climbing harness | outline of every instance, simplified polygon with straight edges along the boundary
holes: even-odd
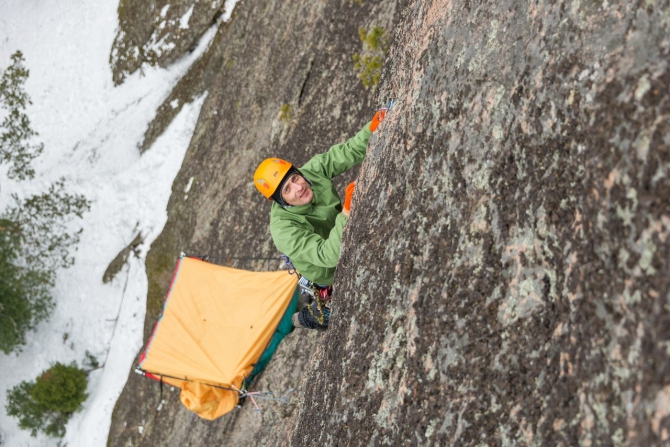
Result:
[[[332,296],[332,286],[322,286],[314,283],[303,276],[298,272],[287,255],[281,254],[282,259],[285,267],[291,275],[296,274],[299,278],[298,285],[300,286],[302,294],[306,294],[310,298],[307,307],[310,313],[315,319],[319,325],[323,325],[330,315],[330,303]],[[311,301],[315,303],[319,316],[316,313],[311,305]]]

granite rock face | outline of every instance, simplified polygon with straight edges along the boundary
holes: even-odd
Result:
[[[361,51],[360,28],[380,27],[390,32],[398,11],[395,2],[288,2],[264,0],[239,2],[230,21],[221,24],[209,49],[193,66],[162,105],[146,132],[141,151],[151,150],[151,143],[160,135],[184,104],[206,94],[196,128],[168,205],[168,221],[160,237],[152,244],[146,263],[149,285],[144,337],[146,341],[160,312],[179,252],[210,256],[213,262],[251,270],[279,269],[280,258],[269,236],[269,203],[253,187],[253,172],[263,158],[280,155],[300,166],[313,156],[354,135],[372,117],[377,107],[372,90],[365,90],[354,67],[353,54]],[[201,420],[179,403],[178,391],[149,380],[131,372],[124,390],[115,407],[108,442],[109,446],[138,446],[273,445],[288,437],[289,423],[297,407],[311,359],[325,335],[296,331],[285,339],[266,371],[257,380],[253,387],[283,395],[293,388],[289,405],[261,401],[263,412],[258,414],[250,404],[213,422]],[[352,172],[337,181],[341,191],[356,173]]]
[[[216,23],[218,18],[224,13],[224,0],[120,0],[118,11],[119,25],[110,56],[110,63],[113,73],[113,80],[116,85],[122,83],[126,76],[141,68],[143,63],[165,67],[174,62],[186,52],[194,48],[200,38],[208,28]]]
[[[311,369],[290,445],[495,445],[542,446],[607,445],[654,446],[670,444],[670,74],[670,7],[668,2],[531,2],[426,0],[405,4],[382,78],[380,95],[397,97],[397,104],[371,143],[358,179],[335,286],[339,292],[332,327]]]
[[[221,25],[212,46],[165,102],[180,98],[184,103],[207,92],[199,121],[168,206],[169,222],[149,252],[146,339],[157,317],[178,253],[209,254],[216,261],[247,269],[275,269],[279,263],[268,232],[269,207],[252,187],[251,176],[259,161],[274,154],[300,163],[355,133],[387,97],[397,98],[393,109],[372,138],[362,168],[339,181],[341,189],[355,175],[359,180],[336,277],[333,315],[329,332],[289,335],[255,386],[281,395],[295,386],[290,405],[267,403],[259,416],[250,404],[213,422],[203,421],[180,406],[177,393],[132,373],[113,415],[109,446],[290,445],[478,445],[525,446],[666,445],[670,443],[670,190],[670,2],[544,2],[422,0],[399,2],[276,2],[268,0],[240,2],[232,21]],[[352,55],[361,49],[359,28],[384,27],[393,38],[377,92],[364,89],[353,68]],[[160,110],[147,132],[145,151],[174,115]],[[187,198],[183,188],[194,180]]]

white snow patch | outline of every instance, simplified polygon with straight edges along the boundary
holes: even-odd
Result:
[[[184,193],[186,193],[187,194],[190,190],[192,186],[194,179],[194,177],[191,177],[188,183],[184,189]]]
[[[161,18],[165,18],[168,11],[170,7],[170,4],[166,4],[161,10],[160,12],[160,16]]]
[[[0,67],[6,67],[16,49],[23,52],[30,75],[25,87],[33,102],[26,112],[46,149],[35,165],[37,175],[33,181],[11,182],[0,171],[0,210],[6,207],[13,192],[23,196],[43,192],[58,178],[65,177],[68,192],[85,194],[92,202],[91,209],[77,225],[84,227],[73,268],[58,271],[53,296],[57,305],[50,319],[28,335],[28,342],[21,355],[0,355],[0,434],[5,446],[40,447],[56,446],[59,440],[40,436],[32,439],[28,432],[18,429],[17,420],[5,414],[6,391],[24,380],[32,380],[54,362],[82,362],[88,350],[105,366],[89,375],[89,397],[82,412],[75,414],[69,423],[64,441],[69,447],[93,447],[106,445],[113,407],[124,385],[134,357],[141,348],[147,287],[144,260],[149,246],[161,231],[167,218],[166,208],[173,181],[183,161],[204,97],[185,105],[165,132],[142,157],[137,148],[157,109],[192,64],[208,47],[216,32],[216,26],[206,32],[196,50],[166,69],[144,66],[142,71],[129,76],[121,86],[114,86],[109,65],[109,54],[117,27],[117,0],[101,0],[97,2],[31,2],[4,0],[0,4]],[[145,242],[112,282],[103,285],[102,274],[116,255],[134,239],[139,231]]]
[[[224,12],[222,16],[222,20],[227,22],[231,17],[235,6],[238,2],[240,0],[226,0],[224,4]]]
[[[180,18],[179,23],[179,28],[182,29],[188,29],[188,27],[189,21],[194,9],[194,5],[192,4],[186,13]]]
[[[157,33],[155,30],[146,46],[146,51],[152,51],[159,57],[165,53],[169,52],[175,48],[176,44],[175,41],[167,42],[167,38],[172,37],[169,33],[164,35],[156,42]]]

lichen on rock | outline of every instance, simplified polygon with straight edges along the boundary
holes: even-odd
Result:
[[[670,370],[668,321],[670,184],[667,180],[670,158],[668,83],[670,79],[667,4],[650,8],[638,4],[578,3],[460,3],[436,0],[407,2],[379,86],[379,96],[398,99],[372,143],[360,174],[335,286],[344,295],[335,303],[337,317],[347,322],[370,316],[354,331],[336,328],[328,334],[329,350],[307,379],[315,389],[329,389],[325,395],[305,391],[305,409],[298,421],[290,445],[350,443],[360,445],[405,443],[419,445],[661,445],[670,441],[670,419],[662,408]],[[319,414],[330,414],[328,436],[311,421]],[[364,412],[372,417],[360,422],[337,423],[342,416]],[[398,315],[403,315],[403,328],[392,341],[386,336]],[[379,385],[362,388],[347,378],[353,372]],[[407,347],[394,362],[384,354],[399,342]]]

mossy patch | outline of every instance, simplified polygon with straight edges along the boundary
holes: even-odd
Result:
[[[145,331],[145,340],[147,340],[154,323],[156,322],[162,311],[165,297],[169,287],[171,275],[173,272],[177,261],[177,257],[169,242],[164,244],[162,240],[157,239],[152,245],[151,249],[147,256],[146,263],[146,269],[148,281],[148,287],[146,308]]]
[[[365,27],[359,30],[359,35],[363,48],[361,53],[355,53],[352,58],[354,62],[354,68],[365,88],[375,90],[377,86],[389,44],[385,29],[376,26],[368,31]]]
[[[138,233],[132,242],[122,250],[119,253],[109,265],[103,275],[102,281],[106,284],[112,281],[125,265],[126,265],[131,252],[135,253],[138,247],[143,241],[141,234]]]
[[[283,104],[280,110],[279,116],[278,120],[286,125],[294,118],[293,104]]]

